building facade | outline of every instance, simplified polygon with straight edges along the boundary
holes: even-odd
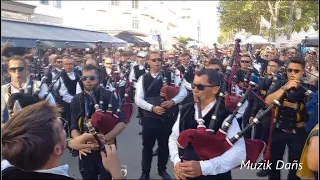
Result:
[[[133,31],[142,34],[154,43],[154,39],[155,35],[160,34],[162,39],[163,46],[167,48],[171,48],[174,41],[174,37],[182,36],[186,36],[193,39],[198,39],[198,22],[192,15],[193,13],[190,9],[179,2],[174,5],[169,1],[137,1],[139,0],[125,1],[114,0],[108,1],[81,1],[41,0],[36,1],[13,1],[11,2],[18,3],[22,6],[29,6],[34,8],[33,13],[29,11],[28,17],[28,21],[46,24],[60,25],[68,27],[100,31]]]

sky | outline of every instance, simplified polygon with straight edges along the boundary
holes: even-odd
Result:
[[[205,43],[210,44],[217,43],[217,36],[218,38],[220,31],[219,33],[218,22],[217,11],[216,11],[219,1],[192,1],[188,2],[191,4],[195,13],[195,16],[199,16],[198,17],[200,21],[200,32],[201,34],[199,39]]]
[[[220,32],[218,26],[218,22],[217,11],[216,11],[219,1],[184,1],[183,3],[187,6],[191,8],[193,12],[193,15],[199,19],[200,23],[200,41],[201,41],[207,44],[212,45],[213,43],[217,43],[217,39],[219,35]],[[166,1],[166,2],[169,6],[174,7],[181,8],[181,2],[183,1]]]

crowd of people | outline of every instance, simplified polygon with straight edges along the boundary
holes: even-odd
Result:
[[[283,158],[286,146],[288,147],[288,163],[301,163],[301,168],[288,168],[288,179],[317,178],[318,173],[318,124],[318,52],[314,49],[300,50],[294,47],[278,49],[268,45],[254,51],[242,48],[238,52],[236,47],[192,49],[166,51],[136,50],[101,50],[99,46],[91,51],[76,48],[59,50],[49,49],[39,57],[35,58],[39,50],[32,49],[23,55],[2,56],[1,116],[2,124],[2,179],[14,178],[18,179],[27,178],[72,179],[68,174],[68,165],[59,165],[62,154],[68,148],[73,157],[79,157],[79,170],[83,179],[125,179],[120,167],[119,156],[116,152],[117,136],[126,128],[132,117],[132,110],[123,104],[135,104],[138,109],[137,117],[142,128],[140,133],[142,140],[141,180],[149,180],[153,156],[158,156],[158,175],[166,180],[172,179],[167,171],[167,163],[170,158],[174,166],[174,179],[232,179],[231,171],[246,161],[253,150],[247,148],[249,139],[253,139],[266,144],[269,151],[264,153],[264,159],[253,163],[266,163],[266,159],[272,163],[270,169],[260,169],[256,176],[263,177],[267,176],[271,179],[281,179],[280,171],[276,166]],[[218,156],[205,159],[201,153],[209,154],[206,144],[211,144],[199,138],[193,141],[191,137],[202,137],[197,130],[194,135],[186,136],[186,131],[204,128],[213,132],[208,136],[216,136],[221,129],[225,129],[225,135],[228,140],[236,137],[237,141]],[[6,42],[2,48],[2,54],[8,49]],[[254,125],[253,131],[246,131],[249,125]],[[183,147],[183,141],[189,141],[188,146]],[[268,108],[276,102],[280,103],[273,108]],[[90,129],[88,123],[92,123],[95,129]],[[153,149],[157,140],[158,150]],[[40,66],[37,58],[42,59]],[[106,123],[111,127],[105,128]],[[262,117],[261,112],[266,112]]]

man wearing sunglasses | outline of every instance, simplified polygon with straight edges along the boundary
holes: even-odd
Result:
[[[92,115],[95,111],[95,104],[91,93],[93,93],[95,97],[97,102],[103,101],[103,107],[100,108],[104,111],[108,110],[108,105],[111,100],[112,112],[115,114],[119,105],[119,101],[110,91],[100,88],[99,87],[99,69],[96,67],[91,65],[87,65],[83,67],[81,80],[84,86],[84,92],[75,95],[71,102],[71,136],[74,138],[79,136],[84,133],[83,126],[84,121],[80,120],[86,118],[90,119]],[[99,149],[91,149],[91,153],[81,150],[79,152],[79,170],[83,179],[98,179],[98,175],[100,174],[100,179],[111,179],[110,173],[105,170],[101,162],[101,157]],[[108,133],[103,135],[107,142],[113,139],[122,132],[122,131],[127,125],[123,122],[124,118],[124,114],[120,112],[118,122],[114,128]],[[101,89],[103,91],[102,96],[104,97],[100,97],[100,93]],[[87,110],[85,109],[85,105],[87,105]],[[88,115],[84,113],[87,111]]]
[[[281,80],[282,79],[280,74],[279,73],[281,65],[281,61],[277,59],[273,59],[268,62],[268,64],[267,69],[265,77],[260,78],[259,81],[258,85],[258,89],[256,92],[256,94],[264,99],[267,95],[267,93],[271,85],[276,82]],[[271,113],[270,113],[261,118],[261,123],[255,125],[254,132],[254,138],[263,140],[266,144],[268,144],[269,132],[270,131]],[[253,102],[253,107],[250,112],[252,112],[250,114],[249,123],[252,123],[254,118],[260,109],[264,109],[263,110],[267,108],[263,102],[262,103],[260,99],[254,97]],[[257,176],[262,177],[264,177],[268,175],[268,171],[264,169],[263,169],[258,172],[257,171]]]
[[[276,108],[275,126],[275,130],[273,131],[271,149],[272,161],[271,170],[269,174],[269,179],[280,179],[280,170],[276,169],[276,165],[278,161],[283,159],[286,144],[288,147],[289,156],[288,163],[298,163],[307,135],[306,131],[304,127],[308,118],[306,108],[307,95],[305,95],[306,90],[299,85],[307,86],[301,80],[304,72],[305,64],[303,58],[297,57],[293,57],[289,62],[286,70],[287,72],[287,79],[282,80],[277,82],[269,88],[268,95],[266,98],[266,103],[270,105],[274,99],[279,100],[281,106]],[[291,167],[287,179],[299,179],[296,174],[297,169]],[[314,88],[308,87],[312,90]]]
[[[220,73],[222,73],[222,65],[221,60],[220,60],[216,58],[211,58],[208,62],[206,66],[207,69],[213,69]]]
[[[3,112],[8,110],[6,106],[7,103],[10,96],[15,93],[19,93],[21,89],[22,93],[26,93],[32,95],[37,91],[39,91],[39,98],[43,97],[48,90],[48,86],[44,83],[40,88],[40,82],[38,81],[34,81],[29,78],[28,77],[25,68],[26,65],[24,59],[20,56],[13,56],[9,58],[8,58],[7,62],[8,72],[10,76],[11,80],[11,82],[7,84],[1,86],[1,116],[3,116]],[[46,100],[47,100],[52,104],[56,104],[54,99],[51,93],[50,92],[46,98]],[[4,123],[8,120],[1,117],[2,123]]]
[[[152,51],[147,55],[147,62],[150,67],[150,72],[140,77],[136,85],[135,103],[136,103],[138,107],[142,109],[143,115],[141,118],[141,123],[143,131],[142,136],[142,143],[143,147],[142,152],[142,174],[140,178],[142,180],[150,179],[151,164],[153,156],[153,149],[156,139],[158,142],[158,173],[163,179],[167,180],[171,179],[170,175],[166,171],[166,167],[169,155],[168,144],[168,138],[171,132],[171,128],[174,122],[178,110],[176,104],[180,103],[186,96],[186,90],[182,85],[178,94],[170,100],[160,102],[160,91],[164,84],[165,79],[167,85],[171,85],[171,78],[174,77],[173,73],[162,71],[161,72],[162,64],[163,63],[159,53],[160,52]],[[175,79],[175,85],[178,86],[178,81]]]
[[[186,98],[180,103],[182,105],[193,102],[193,98],[192,91],[191,83],[193,82],[195,72],[195,68],[190,61],[191,57],[189,53],[182,53],[180,56],[181,63],[176,70],[176,74],[177,78],[182,78],[181,86],[184,86],[186,89],[188,94]]]
[[[178,151],[177,140],[181,131],[188,129],[197,129],[198,109],[198,104],[188,103],[181,108],[176,121],[172,129],[172,132],[169,139],[170,158],[174,165],[174,171],[176,179],[196,178],[199,179],[231,179],[231,170],[241,164],[246,158],[246,152],[244,139],[242,138],[231,148],[220,156],[218,156],[209,160],[200,161],[194,150],[190,148],[184,152],[183,156],[190,161],[181,162]],[[200,99],[202,118],[206,127],[208,127],[212,116],[215,110],[216,98],[219,92],[220,86],[220,78],[218,72],[212,69],[202,69],[196,73],[192,86],[193,89],[194,101],[198,103],[198,98]],[[218,111],[216,125],[213,129],[215,133],[224,123],[226,119],[231,113],[223,104]],[[226,135],[229,139],[241,130],[237,122],[236,118],[234,118]],[[203,151],[207,151],[204,148]]]

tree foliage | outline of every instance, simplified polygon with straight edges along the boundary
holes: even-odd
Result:
[[[293,30],[300,31],[301,29],[308,30],[310,25],[316,30],[318,30],[318,9],[319,11],[318,1],[296,1],[295,8],[301,8],[301,18],[297,19],[294,13],[293,29],[289,29],[289,20],[290,8],[292,4],[292,1],[277,0],[275,1],[220,1],[218,8],[219,25],[221,34],[219,38],[219,42],[223,42],[230,38],[230,33],[234,33],[244,29],[248,32],[255,34],[259,34],[263,36],[275,36],[275,34],[291,34]],[[270,29],[260,28],[261,15],[272,24]]]
[[[180,36],[175,39],[179,42],[178,43],[185,45],[187,45],[189,41],[193,41],[191,39],[187,37]]]

